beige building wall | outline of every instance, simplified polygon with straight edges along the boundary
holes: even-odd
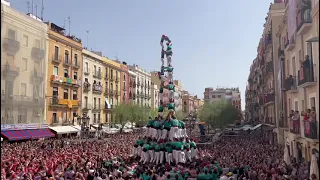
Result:
[[[303,121],[303,115],[300,116],[299,131],[293,131],[293,123],[288,117],[288,123],[290,127],[284,134],[286,141],[290,146],[290,150],[295,157],[299,158],[299,146],[301,149],[302,157],[309,161],[311,160],[312,149],[316,149],[319,150],[319,88],[319,79],[318,75],[319,71],[319,46],[318,42],[308,43],[306,41],[312,38],[319,36],[318,31],[318,9],[319,8],[318,1],[312,0],[311,2],[312,6],[308,9],[313,13],[313,21],[310,16],[308,21],[297,27],[297,31],[294,35],[294,40],[286,44],[285,51],[285,70],[286,78],[291,75],[295,78],[295,88],[286,89],[287,108],[285,113],[289,114],[291,110],[298,110],[300,113],[315,106],[317,115],[316,119],[316,123],[309,124],[309,121]],[[307,80],[307,76],[305,73],[303,77],[301,72],[306,71],[301,66],[305,60],[305,55],[309,55],[314,64],[312,64],[313,72],[307,74],[315,78]],[[316,134],[310,135],[307,129],[311,129],[315,128]],[[283,22],[287,27],[288,23]]]
[[[7,5],[1,4],[1,76],[1,124],[16,124],[45,123],[46,116],[44,109],[45,105],[46,77],[46,72],[47,64],[46,60],[47,56],[47,37],[47,26],[38,18],[32,15],[26,15],[19,12]]]
[[[82,83],[81,79],[82,73],[82,47],[81,40],[73,36],[68,36],[64,34],[64,29],[51,22],[48,22],[49,50],[47,62],[48,62],[47,77],[46,105],[47,117],[47,123],[51,125],[64,125],[77,124],[74,118],[80,115],[81,111]]]
[[[102,56],[90,51],[84,49],[82,50],[83,62],[83,70],[82,79],[83,83],[82,94],[82,113],[85,113],[90,119],[89,124],[94,124],[105,123],[105,116],[103,116],[103,109],[105,109],[105,92],[106,88],[105,79],[106,69],[104,65],[102,60]]]

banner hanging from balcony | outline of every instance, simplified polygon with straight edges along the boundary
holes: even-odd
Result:
[[[39,124],[35,123],[33,124],[2,124],[1,127],[1,131],[17,130],[34,129],[42,129],[50,127],[47,125],[49,124]]]

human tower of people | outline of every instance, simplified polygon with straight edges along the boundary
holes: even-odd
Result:
[[[157,164],[166,162],[170,164],[175,163],[184,163],[187,161],[191,161],[198,158],[198,152],[196,143],[188,138],[186,131],[184,122],[175,118],[175,100],[174,96],[175,88],[173,81],[172,50],[172,43],[168,36],[162,35],[160,43],[162,48],[161,53],[161,61],[162,63],[160,72],[158,72],[158,76],[161,81],[160,92],[159,90],[160,105],[158,111],[158,117],[149,120],[146,133],[143,138],[136,141],[134,151],[134,155],[140,157],[140,162],[147,163],[153,163]],[[168,103],[165,103],[163,93],[165,88],[169,91],[169,99]],[[164,119],[164,110],[166,106],[169,112]],[[167,60],[167,67],[164,66],[164,61],[165,55]],[[164,41],[166,41],[167,50],[164,50]]]

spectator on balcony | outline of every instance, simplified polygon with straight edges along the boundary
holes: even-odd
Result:
[[[293,124],[293,128],[294,132],[299,132],[299,130],[300,116],[299,111],[295,111],[295,112],[292,118]]]
[[[295,89],[294,79],[292,75],[290,75],[288,79],[289,79],[288,82],[291,90]]]
[[[305,57],[305,61],[302,62],[302,67],[306,68],[310,68],[311,62],[309,56],[310,55],[306,55]]]
[[[312,107],[312,110],[310,110],[309,119],[311,122],[315,122],[316,120],[316,114],[315,107]]]

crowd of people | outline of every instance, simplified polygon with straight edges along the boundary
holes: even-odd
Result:
[[[34,179],[38,180],[47,179],[53,179],[57,180],[68,179],[82,180],[140,179],[144,180],[153,179],[165,180],[174,179],[201,179],[205,180],[210,179],[216,180],[221,179],[237,179],[268,180],[295,179],[299,180],[310,179],[308,172],[308,165],[295,163],[288,165],[283,161],[283,148],[277,145],[272,145],[263,141],[259,134],[243,132],[236,136],[230,136],[222,137],[212,146],[205,148],[199,148],[199,158],[195,159],[191,162],[170,164],[166,163],[159,164],[153,163],[144,164],[139,161],[139,157],[133,156],[135,141],[145,133],[142,132],[132,132],[109,135],[108,139],[99,140],[55,139],[51,139],[13,143],[3,142],[1,148],[1,179]],[[314,180],[318,177],[312,177]]]

